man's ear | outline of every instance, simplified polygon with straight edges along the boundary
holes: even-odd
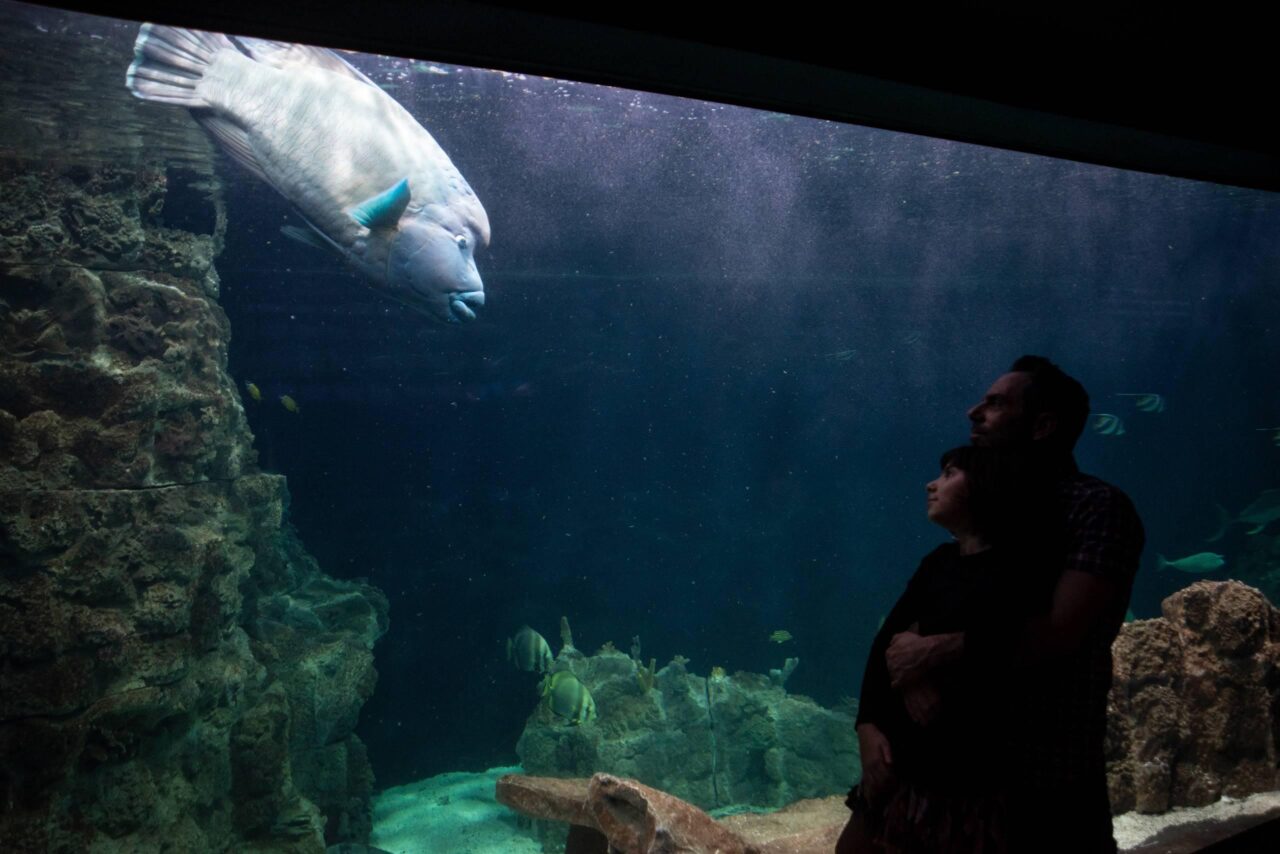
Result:
[[[1058,421],[1056,413],[1050,412],[1040,412],[1036,417],[1033,427],[1032,438],[1037,441],[1045,439],[1055,433],[1058,428]]]

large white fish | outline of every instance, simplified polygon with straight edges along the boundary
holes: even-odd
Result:
[[[136,41],[134,60],[127,73],[127,86],[137,98],[185,106],[224,150],[296,206],[313,231],[286,230],[290,237],[335,250],[380,292],[442,320],[470,321],[484,301],[483,285],[474,260],[474,249],[490,241],[488,217],[472,189],[431,135],[398,103],[331,50],[150,24],[143,24]]]
[[[1216,505],[1218,516],[1218,530],[1205,542],[1212,542],[1220,540],[1232,523],[1243,523],[1253,525],[1246,533],[1250,535],[1261,533],[1270,523],[1280,519],[1280,489],[1271,489],[1263,491],[1260,496],[1233,518],[1227,510],[1220,505]]]

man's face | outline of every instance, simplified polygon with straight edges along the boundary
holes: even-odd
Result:
[[[1012,372],[1000,376],[988,390],[981,401],[968,410],[967,415],[971,422],[971,441],[973,445],[996,447],[1015,447],[1029,443],[1035,438],[1035,420],[1028,416],[1024,407],[1024,392],[1030,381],[1029,374],[1022,372]]]

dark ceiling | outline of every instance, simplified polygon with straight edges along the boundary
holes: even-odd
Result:
[[[969,2],[900,4],[870,11],[853,4],[772,3],[754,7],[656,1],[642,4],[490,3],[389,0],[274,4],[232,0],[207,5],[170,2],[56,3],[64,8],[369,51],[509,69],[719,100],[1157,172],[1275,190],[1280,189],[1280,134],[1273,119],[1276,79],[1262,15],[1223,4],[1201,7],[1198,13],[1174,11],[1172,6],[1077,3],[1067,6]]]

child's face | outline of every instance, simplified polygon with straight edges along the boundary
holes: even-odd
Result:
[[[947,465],[936,479],[927,484],[927,513],[929,520],[954,533],[969,526],[968,491],[965,473],[953,465]]]

